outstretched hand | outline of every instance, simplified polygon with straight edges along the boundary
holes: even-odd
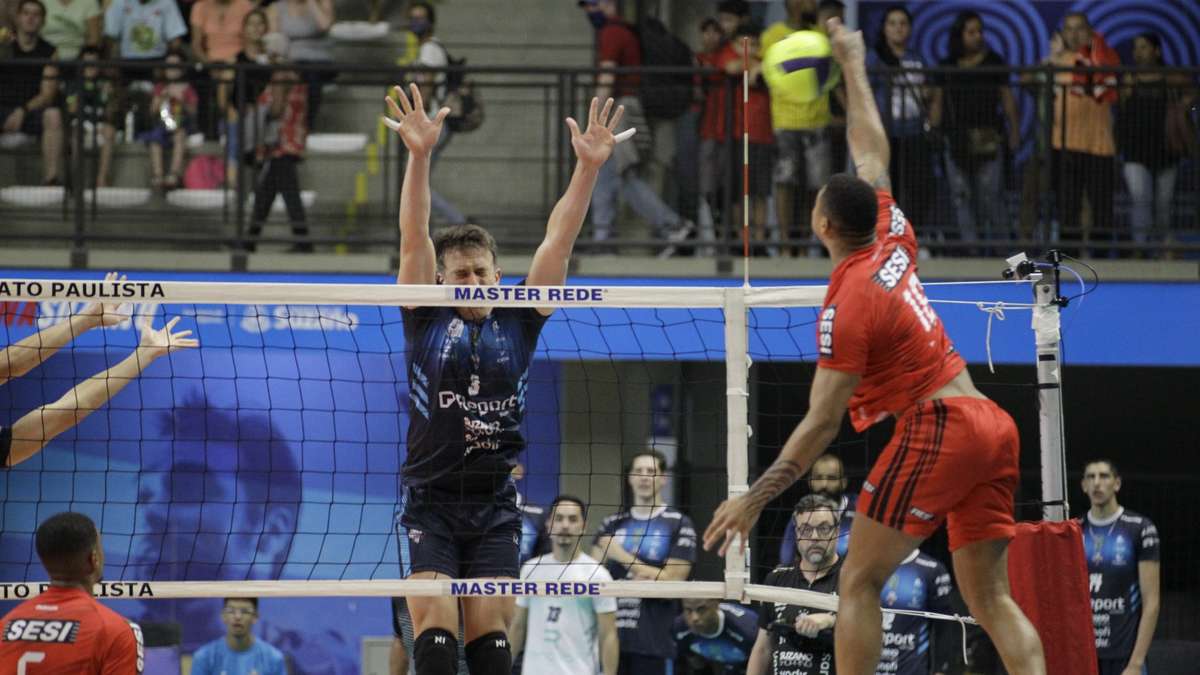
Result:
[[[120,312],[121,303],[102,303],[92,302],[84,306],[79,313],[89,321],[91,327],[110,327],[119,324],[129,316]],[[116,271],[105,274],[104,283],[123,282],[127,279],[125,275],[119,275]]]
[[[619,106],[613,111],[614,101],[611,97],[607,99],[602,110],[598,112],[599,98],[594,96],[590,104],[586,131],[581,132],[577,123],[573,118],[567,118],[566,122],[570,130],[572,145],[579,160],[592,166],[599,167],[610,157],[616,144],[633,136],[636,130],[632,128],[618,134],[613,135],[624,113],[624,106]]]
[[[153,329],[153,317],[149,315],[144,315],[138,318],[138,326],[140,333],[140,339],[138,349],[139,356],[146,357],[141,363],[147,364],[157,358],[182,349],[199,347],[198,340],[191,337],[193,331],[189,330],[173,331],[181,317],[176,317],[170,320],[160,329]]]
[[[865,47],[861,31],[849,31],[838,17],[832,17],[827,22],[827,31],[831,45],[832,53],[836,61],[844,67],[854,64],[865,62]]]
[[[451,110],[447,107],[442,107],[431,120],[426,113],[423,98],[417,85],[411,83],[410,88],[412,96],[411,101],[400,86],[393,87],[393,95],[385,98],[389,114],[383,118],[384,124],[399,135],[410,153],[425,156],[430,155],[440,136],[443,122]]]
[[[718,555],[724,556],[732,544],[737,541],[739,546],[745,547],[749,540],[750,531],[759,517],[761,509],[755,508],[745,494],[726,500],[719,505],[710,524],[703,534],[703,546],[706,551],[710,551],[719,543]]]

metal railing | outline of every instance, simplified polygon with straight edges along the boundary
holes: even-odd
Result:
[[[932,255],[990,255],[1055,246],[1089,257],[1200,257],[1200,168],[1195,152],[1200,115],[1195,96],[1198,69],[1166,69],[1170,81],[1138,84],[1135,96],[1119,87],[1112,108],[1114,152],[1093,156],[1059,151],[1071,136],[1074,113],[1055,125],[1055,108],[1074,95],[1059,69],[972,69],[999,79],[984,86],[953,69],[873,70],[877,96],[892,137],[892,175],[898,197]],[[357,133],[345,150],[309,148],[300,170],[300,189],[315,191],[305,242],[347,250],[395,251],[395,219],[404,165],[403,146],[378,124],[385,88],[427,69],[386,66],[306,64],[302,66],[217,65],[188,69],[202,96],[195,131],[203,135],[188,155],[218,157],[230,177],[209,193],[151,194],[141,203],[131,194],[94,190],[101,120],[116,129],[113,186],[146,188],[147,150],[129,138],[156,124],[136,102],[136,89],[118,83],[122,103],[114,116],[80,123],[82,110],[66,115],[64,148],[67,190],[30,189],[39,153],[36,143],[0,152],[0,197],[10,241],[58,241],[80,252],[90,246],[171,245],[196,248],[243,250],[251,241],[249,204],[262,166],[228,157],[235,125],[246,148],[263,142],[251,84],[277,70],[296,70],[304,81],[335,78],[335,91],[326,91],[311,132]],[[574,162],[564,117],[584,114],[599,70],[544,67],[472,67],[434,70],[438,78],[452,72],[470,80],[487,116],[478,131],[456,135],[434,165],[433,188],[473,219],[498,229],[513,252],[532,249],[540,241],[542,224],[566,185]],[[680,252],[727,257],[741,255],[739,143],[718,143],[715,194],[701,195],[686,159],[700,147],[699,126],[713,104],[704,100],[705,87],[719,88],[726,138],[740,139],[732,108],[740,103],[740,81],[700,69],[641,69],[695,80],[699,95],[692,109],[674,121],[652,123],[657,140],[640,172],[671,211],[697,223],[695,240]],[[766,234],[753,250],[763,255],[816,254],[807,221],[815,191],[805,189],[799,176],[792,222],[782,226],[772,202],[751,229]],[[954,103],[989,96],[999,82],[1012,92],[1018,108],[1019,142],[1010,147],[1000,109],[977,109],[975,119],[954,109]],[[659,251],[664,244],[654,224],[618,216],[617,238],[604,243],[604,249]],[[1164,145],[1154,124],[1142,123],[1160,99],[1171,107],[1174,141],[1191,134],[1191,146],[1147,159],[1146,147]],[[832,125],[825,129],[833,171],[845,170],[844,126],[835,95]],[[258,244],[295,244],[279,216],[272,216]],[[907,97],[916,101],[916,115],[899,125],[889,106]],[[65,90],[78,91],[84,72],[73,62],[59,76]],[[216,79],[230,72],[227,97],[235,105],[220,109]],[[596,245],[586,228],[577,248],[586,255]],[[97,62],[102,73],[112,73],[129,62]],[[935,113],[931,84],[941,83],[941,110]],[[1120,78],[1147,73],[1147,69],[1113,68]],[[760,162],[751,172],[773,172],[773,163]],[[1168,176],[1175,186],[1169,192],[1161,185]],[[142,73],[156,65],[137,62]]]

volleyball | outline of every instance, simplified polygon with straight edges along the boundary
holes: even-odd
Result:
[[[794,33],[770,46],[766,52],[763,64],[763,73],[769,87],[773,90],[786,90],[788,97],[797,101],[808,102],[816,100],[824,93],[829,82],[832,64],[830,43],[825,35],[817,31],[803,30]]]

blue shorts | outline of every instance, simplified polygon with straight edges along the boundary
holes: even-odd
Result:
[[[403,502],[395,523],[402,576],[408,577],[411,573],[434,571],[452,578],[519,577],[519,552],[521,533],[521,513],[516,503],[516,488],[509,482],[498,494],[476,496],[440,491],[432,487],[405,488]]]

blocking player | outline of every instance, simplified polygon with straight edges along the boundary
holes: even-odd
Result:
[[[1100,459],[1087,463],[1081,485],[1092,504],[1082,523],[1085,553],[1087,557],[1095,634],[1100,675],[1139,675],[1145,673],[1145,659],[1155,631],[1160,605],[1159,537],[1155,525],[1146,517],[1120,506],[1116,497],[1122,485],[1119,472],[1112,460]]]
[[[510,472],[525,443],[520,431],[528,369],[540,331],[552,309],[416,307],[402,309],[410,387],[408,453],[401,475],[406,492],[397,535],[407,539],[412,579],[459,578],[516,578],[521,521]],[[391,115],[384,122],[398,134],[410,153],[399,205],[400,261],[398,284],[496,285],[501,279],[493,236],[477,225],[455,226],[430,237],[430,158],[449,108],[441,108],[431,120],[416,85],[410,87],[412,100],[398,87],[386,101]],[[513,615],[513,598],[412,597],[408,599],[416,636],[412,655],[418,675],[450,675],[455,671],[460,605],[467,663],[472,675],[510,675],[511,654],[506,632]],[[613,133],[624,109],[592,99],[586,131],[581,131],[573,119],[566,119],[577,161],[569,186],[549,217],[545,238],[536,251],[525,282],[531,285],[564,285],[569,259],[583,222],[600,167],[609,158],[618,139]]]
[[[140,342],[133,352],[119,363],[79,384],[54,402],[40,407],[22,416],[9,428],[0,427],[0,467],[9,468],[37,454],[55,437],[78,424],[91,413],[104,405],[155,360],[179,349],[196,347],[198,343],[188,330],[173,332],[180,317],[173,318],[161,329],[153,329],[149,317],[139,319]],[[25,374],[49,358],[74,338],[93,328],[114,326],[127,318],[119,312],[119,304],[90,303],[66,321],[44,329],[5,348],[0,355],[0,384]],[[125,277],[109,272],[104,282],[123,282]]]
[[[518,654],[524,653],[522,672],[531,675],[555,673],[566,675],[571,673],[617,675],[619,650],[616,622],[617,601],[611,597],[535,597],[523,596],[517,599],[517,613],[512,632],[512,641]],[[601,564],[582,550],[580,540],[586,530],[586,506],[579,498],[562,494],[550,505],[551,552],[531,559],[522,566],[521,578],[530,581],[594,582],[613,580]]]
[[[37,554],[50,579],[50,587],[44,592],[20,604],[0,620],[3,636],[0,640],[0,672],[33,675],[40,673],[71,673],[105,675],[135,675],[143,672],[143,642],[140,628],[98,602],[92,595],[93,586],[102,578],[104,556],[99,534],[92,520],[83,514],[65,511],[51,516],[37,528],[35,541]]]
[[[705,545],[725,550],[736,536],[743,542],[766,504],[801,476],[837,434],[847,409],[858,432],[892,415],[897,418],[896,432],[862,486],[839,590],[840,599],[836,651],[838,672],[865,675],[875,672],[882,647],[880,593],[897,566],[945,520],[957,578],[969,609],[993,640],[1009,672],[1036,675],[1046,673],[1040,637],[1011,596],[1007,573],[1007,545],[1015,533],[1014,494],[1018,478],[1019,438],[1011,417],[977,390],[926,296],[916,273],[917,244],[913,228],[890,194],[888,143],[866,77],[862,33],[847,31],[838,19],[830,19],[829,30],[834,56],[843,68],[848,98],[848,142],[859,176],[835,175],[819,194],[813,213],[814,230],[835,264],[818,327],[818,367],[810,395],[810,410],[780,451],[780,455],[745,495],[722,503],[705,535]]]

